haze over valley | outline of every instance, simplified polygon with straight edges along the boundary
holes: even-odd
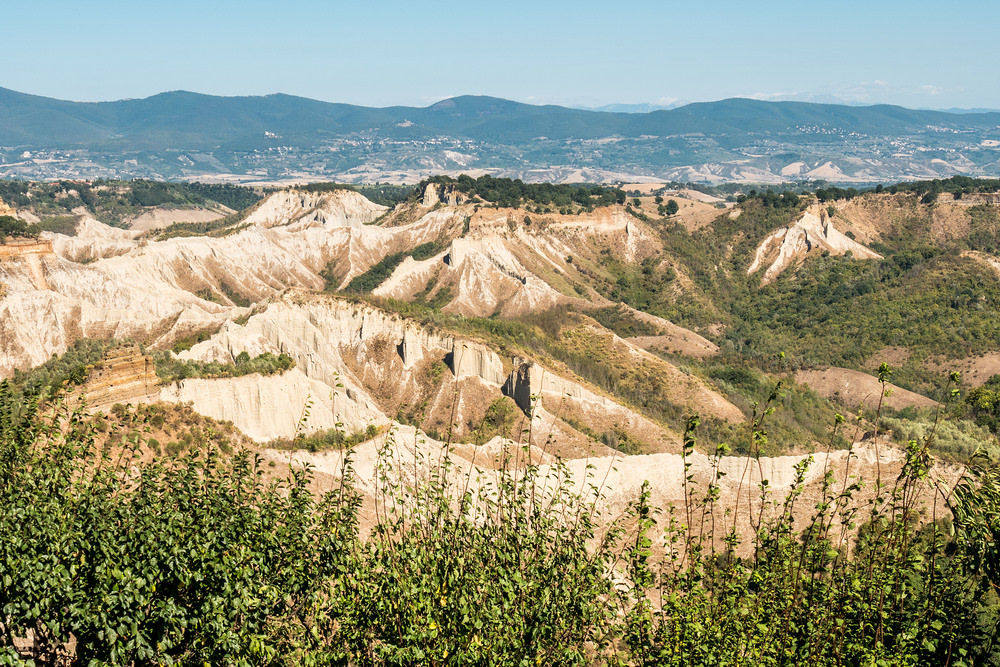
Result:
[[[244,183],[287,183],[317,181],[414,183],[434,174],[489,174],[532,182],[739,182],[773,184],[801,181],[867,184],[959,176],[1000,177],[1000,114],[921,111],[888,105],[858,106],[731,99],[643,113],[606,112],[532,105],[479,95],[450,98],[426,107],[368,107],[327,103],[285,95],[225,98],[182,92],[165,93],[144,99],[94,103],[67,102],[0,89],[0,177],[35,179],[149,178]]]

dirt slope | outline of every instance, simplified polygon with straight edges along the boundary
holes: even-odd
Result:
[[[863,404],[866,409],[877,409],[882,391],[882,386],[876,377],[854,370],[832,367],[827,367],[811,370],[801,370],[796,373],[796,381],[807,384],[821,396],[837,400],[849,408],[856,408]],[[896,410],[909,406],[922,407],[932,407],[937,405],[936,401],[924,396],[887,383],[886,387],[888,392],[882,404]]]

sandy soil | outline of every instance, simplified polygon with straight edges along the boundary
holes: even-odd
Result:
[[[688,231],[692,231],[700,229],[708,225],[726,212],[709,203],[697,200],[681,199],[677,199],[680,209],[676,217],[679,221]]]
[[[877,363],[885,363],[893,367],[898,367],[904,365],[911,355],[910,349],[900,346],[886,346],[874,354],[872,357]]]
[[[925,367],[944,373],[955,371],[960,372],[962,385],[968,388],[976,387],[982,384],[995,374],[1000,374],[1000,352],[989,352],[983,354],[956,360],[932,359],[925,363]]]
[[[683,189],[677,193],[684,198],[705,203],[725,203],[724,199],[695,190],[691,189]]]
[[[137,231],[147,231],[155,229],[161,229],[178,222],[206,222],[216,220],[234,212],[230,209],[222,207],[218,209],[162,209],[158,208],[147,212],[130,221],[131,229]]]
[[[827,367],[810,370],[801,370],[796,373],[796,381],[807,384],[820,395],[830,399],[836,399],[849,408],[855,408],[863,403],[866,408],[873,409],[877,408],[882,388],[877,378],[861,372],[837,367]],[[885,399],[883,404],[894,409],[900,409],[908,406],[929,407],[937,405],[935,401],[919,394],[898,387],[889,383],[886,387],[892,391]]]
[[[844,231],[852,231],[862,243],[875,240],[892,229],[895,223],[905,217],[909,217],[917,213],[918,204],[916,196],[911,194],[898,194],[900,195],[862,196],[849,201],[839,201],[833,203],[837,210],[835,224]],[[931,210],[930,233],[932,238],[940,243],[962,237],[968,232],[969,222],[968,206],[972,203],[963,200],[956,202],[948,194],[943,194]]]
[[[655,191],[665,187],[666,183],[629,183],[621,186],[626,192],[637,191],[644,195],[650,195]]]

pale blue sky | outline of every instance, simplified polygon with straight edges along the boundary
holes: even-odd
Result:
[[[486,94],[532,103],[595,106],[613,103],[668,103],[674,100],[704,101],[736,96],[859,103],[893,103],[913,107],[1000,107],[1000,2],[858,1],[832,2],[647,1],[643,0],[555,2],[512,0],[497,3],[372,1],[366,2],[187,0],[152,2],[141,0],[34,0],[4,5],[0,30],[0,86],[35,94],[74,100],[111,100],[181,89],[220,95],[252,95],[283,92],[322,100],[380,106],[396,104],[423,105],[457,94]]]

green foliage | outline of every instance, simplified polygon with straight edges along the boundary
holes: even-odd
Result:
[[[248,307],[252,305],[252,301],[238,292],[224,280],[220,280],[219,290],[237,307]]]
[[[802,207],[802,203],[799,196],[791,190],[778,194],[769,189],[759,193],[753,189],[746,195],[741,195],[737,198],[737,202],[743,204],[749,201],[757,200],[764,208],[779,208],[798,209]]]
[[[206,362],[191,360],[181,360],[166,352],[158,354],[155,359],[157,376],[165,383],[174,382],[188,378],[207,378],[238,377],[254,373],[265,375],[281,374],[295,366],[294,359],[285,353],[277,355],[267,352],[252,358],[245,351],[238,354],[232,363]]]
[[[202,236],[219,237],[228,235],[246,227],[238,224],[246,216],[242,213],[235,213],[212,220],[200,222],[179,222],[173,223],[160,230],[153,230],[145,234],[144,237],[151,237],[158,241],[164,241],[172,238]]]
[[[281,438],[273,440],[267,443],[267,447],[273,449],[296,450],[304,450],[315,453],[329,449],[349,449],[376,436],[379,428],[372,424],[364,430],[359,430],[347,435],[341,428],[336,427],[307,434],[299,433],[293,438]]]
[[[576,430],[593,440],[601,443],[610,448],[621,452],[627,455],[638,455],[650,453],[648,445],[636,439],[627,431],[618,424],[601,433],[597,433],[588,425],[570,416],[563,416],[562,420]]]
[[[25,238],[37,238],[43,230],[75,237],[80,216],[72,215],[65,215],[51,216],[43,219],[38,223],[28,223],[23,220],[8,215],[0,216],[0,243],[6,236]]]
[[[353,294],[366,294],[371,292],[385,281],[406,257],[407,253],[395,253],[385,257],[365,272],[351,280],[344,289],[345,292]]]
[[[80,216],[74,215],[58,215],[44,218],[38,223],[31,226],[39,231],[46,231],[61,234],[68,236],[75,236],[77,232],[77,228],[80,221]]]
[[[190,349],[195,345],[209,339],[218,329],[202,330],[179,339],[175,343],[171,349],[175,354]]]
[[[831,430],[837,414],[833,405],[807,386],[787,379],[780,379],[747,365],[739,359],[720,357],[700,364],[688,362],[691,370],[706,375],[729,401],[741,409],[748,419],[753,419],[760,396],[775,392],[770,406],[768,443],[763,449],[767,455],[779,455],[802,443],[821,443],[834,448],[846,448],[850,444],[847,439]],[[707,422],[701,427],[714,438],[725,440],[739,453],[746,453],[752,449],[751,437],[744,424],[737,425]]]
[[[410,256],[415,260],[420,261],[428,259],[440,253],[444,248],[444,246],[436,242],[426,242],[415,247],[407,253]]]
[[[611,306],[586,312],[603,326],[624,338],[640,336],[654,336],[662,333],[659,327],[645,320],[641,319],[631,311],[621,306]]]
[[[304,192],[317,193],[327,193],[339,191],[355,191],[355,186],[348,184],[344,184],[333,182],[316,182],[314,183],[309,183],[296,186],[296,189]]]
[[[429,383],[433,386],[437,386],[448,369],[447,365],[445,364],[443,360],[437,360],[428,367],[426,372],[426,376]]]
[[[374,184],[363,184],[353,186],[357,191],[374,203],[391,207],[408,200],[414,192],[414,186],[383,183],[378,183]]]
[[[38,233],[34,230],[30,230],[30,226],[23,220],[8,215],[4,215],[0,217],[0,242],[7,236],[18,237],[36,237]]]
[[[509,439],[518,435],[516,429],[519,425],[523,425],[524,415],[511,398],[505,396],[493,401],[487,409],[485,415],[478,424],[469,424],[473,440],[477,444],[485,443],[497,436]]]
[[[676,270],[655,257],[647,257],[638,264],[624,261],[604,248],[600,254],[601,268],[608,273],[608,277],[594,284],[596,290],[610,300],[625,303],[637,310],[660,316],[668,315],[671,309],[667,304],[672,302],[675,292],[672,285],[676,277]]]
[[[101,221],[113,225],[120,225],[125,219],[139,215],[149,206],[164,206],[182,208],[220,204],[239,211],[258,202],[264,196],[261,190],[228,184],[210,184],[152,181],[140,179],[125,181],[98,179],[92,182],[78,181],[35,182],[17,181],[0,181],[0,198],[15,207],[28,209],[43,218],[70,215],[81,206]]]
[[[325,182],[323,183],[312,183],[296,186],[296,189],[307,192],[325,193],[343,190],[358,192],[376,204],[392,207],[411,198],[416,191],[415,186],[376,183],[359,185]]]
[[[979,450],[989,451],[995,456],[1000,454],[996,439],[985,426],[965,419],[943,420],[936,421],[930,416],[921,416],[911,419],[896,417],[882,417],[881,424],[884,431],[891,431],[894,440],[905,445],[909,441],[925,443],[936,453],[948,459],[962,463],[968,460]]]
[[[187,189],[194,195],[202,197],[206,202],[215,202],[236,211],[242,211],[258,203],[266,193],[260,189],[230,184],[204,184],[199,182],[185,183]]]
[[[406,257],[410,256],[419,261],[428,259],[439,253],[445,247],[436,242],[427,242],[417,246],[409,251],[388,255],[370,268],[364,273],[352,279],[343,291],[350,294],[368,294],[388,279],[396,268]],[[327,282],[326,290],[330,290],[335,287],[334,263],[330,262],[321,274]]]
[[[959,541],[965,548],[970,567],[974,572],[981,573],[991,583],[994,602],[1000,589],[1000,469],[996,457],[990,457],[980,450],[971,458],[966,472],[955,487],[954,498],[955,518]]]
[[[963,195],[977,193],[994,193],[1000,191],[1000,179],[978,179],[966,176],[954,176],[947,179],[935,179],[928,181],[904,182],[888,187],[887,191],[894,194],[898,192],[912,192],[919,196],[922,204],[931,204],[935,202],[939,194],[946,192],[950,193],[957,199],[961,199]]]
[[[994,349],[1000,344],[1000,282],[994,272],[974,261],[954,255],[934,255],[937,251],[900,253],[883,260],[859,262],[843,257],[815,258],[807,261],[800,269],[755,292],[748,292],[732,305],[733,327],[727,334],[736,349],[751,356],[771,355],[784,350],[803,363],[861,367],[874,353],[887,345],[905,346],[920,354],[944,354],[951,358]]]
[[[969,392],[966,397],[966,402],[970,409],[976,424],[985,427],[995,434],[1000,433],[1000,375],[993,375],[982,385]]]
[[[621,452],[626,455],[638,455],[650,452],[648,445],[637,440],[624,429],[617,426],[602,433],[600,437],[601,442],[610,448]]]
[[[596,509],[570,490],[568,473],[561,465],[544,474],[532,467],[526,475],[509,475],[513,451],[503,454],[504,471],[484,483],[480,491],[461,493],[460,487],[449,482],[450,454],[420,484],[406,485],[405,472],[387,465],[393,444],[390,437],[383,446],[379,494],[387,501],[385,514],[362,553],[364,564],[353,577],[342,579],[336,590],[349,602],[340,622],[350,653],[359,664],[380,665],[424,664],[557,665],[587,665],[606,654],[614,637],[609,631],[613,612],[608,603],[615,592],[606,573],[614,558],[611,541],[599,541]]]
[[[946,529],[948,518],[918,528],[913,520],[916,495],[934,488],[928,474],[930,461],[926,448],[911,442],[901,476],[890,490],[876,484],[876,500],[868,505],[858,499],[861,484],[825,474],[820,500],[803,530],[794,530],[792,521],[811,459],[796,466],[796,480],[782,501],[768,501],[767,481],[760,486],[758,497],[745,507],[753,533],[748,539],[727,526],[718,501],[722,474],[718,464],[728,448],[720,446],[710,464],[715,472],[705,486],[698,486],[690,475],[685,480],[685,508],[680,517],[671,511],[664,534],[667,556],[656,563],[652,558],[650,534],[657,511],[649,505],[646,487],[631,511],[640,532],[626,552],[635,603],[628,609],[624,636],[633,665],[786,664],[878,664],[882,665],[997,664],[998,600],[989,580],[971,571],[971,539],[949,540]],[[684,440],[685,472],[689,471],[697,419],[692,419]],[[969,476],[964,478],[970,497],[982,502],[987,489]],[[754,420],[755,442],[767,437],[763,427],[767,407]],[[864,523],[851,546],[851,532],[833,527],[857,522]],[[752,546],[746,556],[736,556],[737,549]],[[982,515],[982,504],[968,514]],[[969,525],[958,512],[959,525]]]
[[[969,229],[965,237],[965,244],[969,249],[996,254],[1000,254],[1000,210],[997,206],[977,205],[968,209],[969,219]]]
[[[850,200],[862,194],[857,189],[853,188],[842,189],[838,187],[830,187],[826,188],[819,188],[815,190],[815,195],[821,203],[840,200]]]
[[[961,479],[953,500],[955,514],[916,522],[916,498],[935,492],[928,450],[912,442],[896,484],[863,495],[860,481],[826,472],[814,494],[804,495],[811,459],[804,459],[787,494],[738,489],[751,530],[743,535],[720,503],[723,445],[709,458],[710,478],[700,484],[691,473],[698,419],[691,418],[683,440],[684,507],[654,509],[646,484],[624,517],[602,516],[604,488],[590,470],[576,481],[562,463],[542,467],[515,463],[526,451],[508,440],[498,470],[482,472],[472,487],[459,476],[446,446],[421,474],[397,456],[396,434],[391,432],[376,446],[373,528],[362,536],[351,451],[346,449],[340,474],[320,496],[308,467],[270,475],[261,459],[241,451],[228,458],[195,449],[175,462],[145,461],[131,441],[103,454],[83,413],[39,415],[31,402],[21,408],[27,417],[14,422],[7,382],[0,393],[0,660],[14,665],[13,639],[35,633],[38,662],[50,663],[73,636],[72,664],[391,665],[417,664],[562,665],[997,665],[1000,504],[995,467],[982,460]],[[745,461],[752,466],[766,437],[767,403],[752,420],[754,449]],[[123,420],[141,416],[122,408]]]
[[[108,349],[122,343],[131,343],[131,341],[122,341],[79,338],[61,355],[53,354],[46,362],[27,371],[15,370],[10,381],[9,389],[13,402],[18,405],[22,405],[27,401],[27,397],[38,396],[44,401],[54,396],[62,389],[81,385],[86,381],[94,367],[101,363]]]
[[[425,180],[415,187],[414,194],[422,193],[429,184],[437,184],[467,194],[470,198],[477,197],[501,207],[517,208],[529,202],[539,205],[551,205],[558,208],[568,207],[574,204],[586,208],[626,203],[626,195],[622,190],[598,185],[579,185],[540,183],[525,184],[519,179],[497,178],[487,175],[475,179],[464,174],[455,179],[445,176],[436,176]]]
[[[5,619],[0,626],[0,662],[12,664],[11,640],[33,630],[40,662],[50,662],[73,636],[76,641],[72,664],[278,664],[296,650],[285,633],[289,622],[312,609],[324,591],[317,584],[341,569],[346,555],[343,536],[355,531],[356,500],[333,493],[317,498],[308,491],[310,476],[306,471],[289,471],[288,478],[265,483],[261,459],[244,453],[225,461],[213,453],[193,452],[174,464],[140,462],[137,446],[122,442],[122,456],[102,456],[81,414],[38,417],[11,430],[6,412],[9,397],[3,385],[0,394],[0,605]]]

